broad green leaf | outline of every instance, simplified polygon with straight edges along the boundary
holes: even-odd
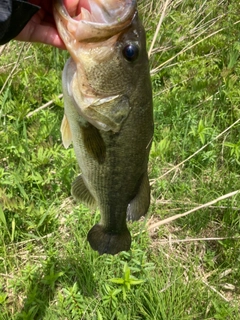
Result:
[[[14,241],[15,233],[15,229],[16,225],[15,218],[13,218],[12,221],[12,228],[11,239],[12,243]]]
[[[120,284],[124,284],[124,279],[120,278],[113,278],[108,280],[111,281],[113,283]]]
[[[7,224],[4,212],[0,203],[0,221],[3,223],[6,228],[7,228]]]
[[[136,280],[131,278],[130,280],[130,284],[133,285],[141,284],[142,283],[146,281],[144,280]]]

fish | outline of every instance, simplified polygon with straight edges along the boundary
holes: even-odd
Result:
[[[133,0],[80,0],[76,8],[69,13],[64,5],[63,0],[55,0],[53,5],[54,17],[58,31],[70,55],[64,67],[62,78],[62,86],[64,102],[64,116],[61,127],[62,141],[66,149],[72,143],[81,174],[73,181],[71,191],[74,198],[90,207],[98,207],[100,212],[100,221],[91,228],[87,235],[87,239],[91,247],[101,255],[105,253],[114,255],[122,251],[128,251],[131,247],[131,235],[127,226],[127,221],[135,221],[146,215],[150,204],[150,190],[148,174],[149,154],[154,131],[152,93],[145,31],[138,14],[137,1]]]

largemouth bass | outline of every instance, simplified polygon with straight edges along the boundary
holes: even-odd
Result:
[[[87,238],[92,248],[102,254],[106,253],[111,254],[129,250],[131,245],[131,236],[126,224],[126,220],[136,220],[145,215],[149,207],[150,199],[150,190],[147,170],[149,153],[153,134],[153,123],[152,94],[144,29],[138,17],[136,0],[80,0],[74,12],[68,13],[62,0],[54,0],[54,15],[58,30],[71,56],[64,68],[62,77],[64,101],[64,117],[61,128],[63,144],[67,148],[72,142],[81,173],[72,184],[72,195],[78,200],[90,206],[96,205],[100,208],[101,220],[88,233]]]

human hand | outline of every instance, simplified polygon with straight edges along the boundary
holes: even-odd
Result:
[[[56,27],[53,15],[53,0],[30,0],[29,3],[42,7],[30,20],[24,28],[15,39],[21,41],[38,42],[54,46],[55,47],[63,49],[66,49],[65,45],[60,37]],[[76,12],[79,2],[79,0],[64,0],[64,3],[67,9],[70,14]]]

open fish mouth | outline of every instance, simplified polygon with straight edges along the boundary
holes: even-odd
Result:
[[[137,4],[136,0],[79,0],[75,7],[68,12],[63,0],[55,0],[54,7],[55,15],[55,19],[60,20],[58,25],[64,25],[65,30],[69,33],[79,42],[85,41],[90,42],[98,41],[101,39],[108,38],[120,32],[129,25],[130,25],[133,18],[135,16]]]

